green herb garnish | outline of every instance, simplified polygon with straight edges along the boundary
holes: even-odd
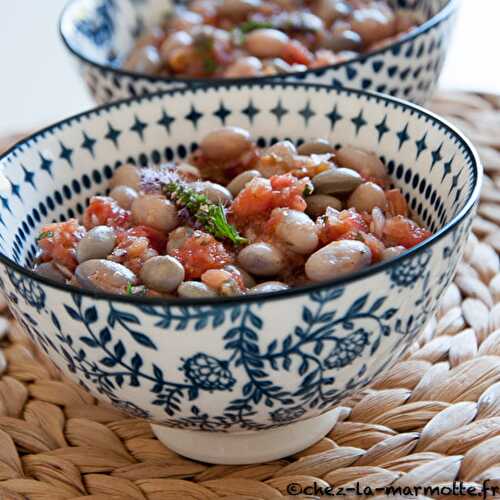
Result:
[[[43,232],[36,238],[36,242],[38,242],[44,239],[49,238],[54,236],[54,233],[50,231],[45,231],[47,232]]]
[[[217,69],[218,65],[214,55],[214,39],[210,36],[202,34],[196,38],[194,43],[194,47],[198,55],[201,57],[204,71],[208,74],[213,74]]]
[[[243,245],[248,243],[248,240],[240,236],[236,228],[227,221],[225,211],[222,205],[213,203],[204,195],[177,182],[169,182],[163,186],[163,192],[180,207],[186,208],[194,219],[203,226],[206,231],[219,239],[227,239],[236,245]]]
[[[126,290],[127,295],[134,295],[134,288],[132,284],[128,282]]]
[[[274,24],[268,21],[261,21],[249,20],[240,25],[239,28],[240,31],[245,34],[255,30],[258,29],[270,29],[274,28]]]

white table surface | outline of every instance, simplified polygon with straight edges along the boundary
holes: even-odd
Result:
[[[0,72],[0,134],[32,129],[92,107],[92,102],[58,36],[57,20],[66,0],[0,0],[0,50],[2,65]],[[500,0],[462,0],[463,4],[458,26],[441,83],[444,88],[483,90],[500,93]]]

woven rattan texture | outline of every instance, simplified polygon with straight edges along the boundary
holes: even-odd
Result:
[[[323,440],[298,455],[280,461],[250,466],[211,466],[184,459],[166,448],[155,439],[147,423],[124,415],[95,401],[78,387],[62,380],[58,372],[42,360],[0,303],[4,316],[0,318],[0,369],[3,373],[0,383],[0,499],[59,500],[82,498],[97,500],[249,500],[305,497],[287,496],[287,486],[292,483],[327,487],[359,482],[373,488],[388,485],[447,485],[458,479],[478,487],[486,478],[500,486],[500,271],[498,253],[500,249],[500,97],[465,94],[436,96],[432,108],[459,126],[477,144],[487,172],[480,208],[466,252],[454,283],[443,298],[439,312],[404,359],[369,388],[343,403],[345,411],[342,419]]]

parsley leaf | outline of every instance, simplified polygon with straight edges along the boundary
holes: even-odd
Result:
[[[36,242],[38,242],[44,239],[53,237],[54,235],[54,233],[50,231],[45,231],[47,232],[43,232],[36,238]]]

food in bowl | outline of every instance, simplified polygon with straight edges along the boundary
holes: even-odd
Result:
[[[417,27],[421,23],[414,11],[395,11],[387,0],[314,0],[310,1],[276,0],[264,2],[259,0],[193,0],[176,7],[140,38],[124,62],[123,68],[129,71],[167,77],[216,78],[231,78],[254,77],[304,71],[310,68],[319,68],[347,60],[369,51],[380,48]]]
[[[38,273],[61,282],[96,291],[155,297],[199,298],[273,292],[297,286],[334,279],[397,256],[428,238],[432,234],[410,217],[406,200],[400,190],[392,188],[386,167],[374,153],[348,146],[337,149],[324,138],[302,143],[298,148],[286,139],[266,148],[259,148],[252,140],[249,131],[236,127],[225,127],[209,132],[186,162],[141,168],[126,163],[116,170],[109,184],[110,196],[96,196],[91,199],[81,221],[75,219],[46,225],[37,239],[40,250],[35,269]]]

